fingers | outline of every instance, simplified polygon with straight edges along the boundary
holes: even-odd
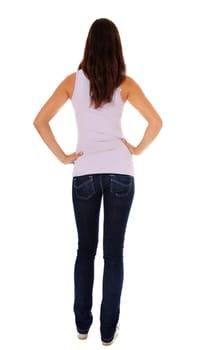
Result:
[[[77,159],[83,155],[83,152],[76,152],[71,155],[73,159],[72,158],[72,163],[74,163]]]
[[[123,144],[127,147],[130,152],[131,152],[131,145],[124,139],[122,139]]]
[[[83,155],[83,152],[77,152],[75,153],[77,157],[79,157]]]
[[[71,154],[65,156],[65,158],[62,162],[65,164],[74,164],[75,161],[85,153],[82,152],[75,152]]]
[[[122,142],[126,145],[127,145],[127,141],[124,139],[122,139]]]
[[[72,155],[74,155],[74,162],[76,160],[83,155],[83,152],[76,152]]]
[[[131,154],[134,154],[134,146],[129,143],[124,139],[122,139],[123,144],[126,146]]]
[[[129,149],[130,152],[130,144],[124,139],[122,139],[122,143]]]

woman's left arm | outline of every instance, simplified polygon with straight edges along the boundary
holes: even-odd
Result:
[[[64,79],[64,80],[56,89],[52,95],[41,109],[37,115],[33,123],[40,135],[43,140],[52,152],[62,163],[66,164],[70,164],[76,162],[74,161],[84,153],[81,152],[77,153],[75,152],[69,155],[65,154],[61,147],[59,145],[56,140],[49,124],[52,118],[56,115],[59,110],[72,95],[73,88],[75,80],[75,73],[73,73]]]

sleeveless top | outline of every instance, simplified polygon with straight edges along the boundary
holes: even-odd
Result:
[[[124,105],[119,88],[114,91],[112,101],[96,109],[91,105],[90,94],[90,84],[89,80],[85,75],[83,70],[77,70],[76,75],[75,84],[73,94],[71,100],[75,115],[78,133],[78,138],[76,152],[82,151],[84,154],[75,161],[73,171],[73,176],[78,176],[92,174],[103,174],[107,173],[116,174],[134,175],[133,160],[132,156],[127,148],[122,142],[123,135],[121,127],[121,119]]]

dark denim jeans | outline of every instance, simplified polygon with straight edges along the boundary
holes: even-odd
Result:
[[[92,323],[92,296],[94,277],[94,263],[98,242],[99,217],[102,198],[104,207],[103,238],[103,255],[104,261],[103,284],[103,292],[100,315],[101,333],[101,337],[103,341],[111,341],[114,335],[120,312],[120,301],[123,282],[123,249],[126,227],[131,206],[134,194],[134,177],[128,175],[112,174],[95,174],[93,175],[84,175],[73,178],[73,203],[78,235],[78,248],[74,274],[75,290],[74,310],[77,329],[82,333],[87,333]]]

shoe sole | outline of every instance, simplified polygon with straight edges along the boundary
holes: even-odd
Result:
[[[78,338],[81,340],[86,340],[88,336],[88,334],[85,334],[77,333]]]
[[[114,340],[112,340],[112,341],[108,343],[106,342],[102,342],[102,345],[107,346],[109,346],[113,344]]]
[[[107,346],[112,345],[116,339],[118,335],[119,331],[119,325],[117,325],[115,333],[113,338],[112,341],[108,342],[106,342],[102,341],[102,345]]]

